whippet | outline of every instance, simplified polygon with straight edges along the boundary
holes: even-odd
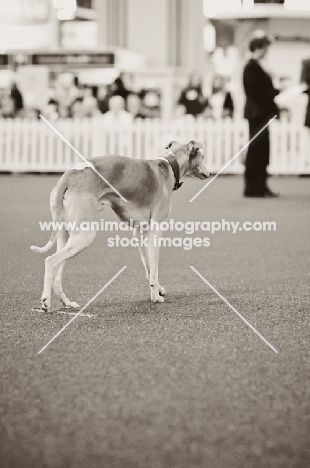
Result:
[[[76,227],[83,222],[91,222],[98,219],[98,211],[102,211],[102,205],[108,204],[122,222],[133,222],[136,227],[144,221],[149,221],[149,229],[142,235],[148,238],[147,247],[139,246],[141,257],[150,287],[152,302],[164,302],[165,289],[159,285],[158,277],[159,243],[154,241],[155,234],[159,238],[162,234],[160,230],[152,228],[150,221],[161,223],[168,218],[171,208],[172,192],[181,186],[180,179],[188,173],[200,179],[207,179],[211,174],[204,164],[203,144],[192,140],[187,145],[172,141],[167,147],[163,156],[154,160],[136,160],[122,156],[100,156],[89,159],[90,164],[95,168],[96,172],[86,163],[80,162],[64,173],[51,193],[50,202],[53,222],[74,222]],[[41,253],[48,251],[57,240],[57,252],[45,259],[44,287],[41,298],[42,309],[49,311],[51,304],[51,288],[66,307],[80,308],[76,302],[71,302],[63,292],[61,280],[65,261],[74,256],[91,244],[96,234],[96,230],[53,230],[49,242],[43,247],[30,246],[32,250]],[[97,171],[109,182],[110,186],[100,178]],[[134,236],[138,236],[137,228],[134,228]],[[110,187],[113,186],[119,194]]]

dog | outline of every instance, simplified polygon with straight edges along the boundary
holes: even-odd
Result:
[[[164,302],[165,289],[158,282],[158,267],[159,251],[158,242],[154,242],[154,236],[161,237],[161,232],[151,227],[151,220],[160,223],[168,218],[171,209],[172,193],[181,186],[180,179],[186,175],[192,175],[201,180],[208,179],[212,175],[204,163],[204,145],[193,140],[186,144],[173,141],[165,148],[166,152],[160,157],[154,160],[136,160],[123,156],[100,156],[89,159],[89,163],[80,162],[64,173],[51,193],[50,200],[53,222],[75,222],[77,226],[84,221],[91,222],[96,220],[104,205],[109,205],[122,222],[134,222],[134,236],[138,237],[138,224],[146,221],[150,222],[149,229],[142,235],[148,238],[147,246],[139,246],[140,253],[149,283],[152,302]],[[57,252],[45,259],[44,285],[41,300],[41,307],[45,312],[51,309],[51,296],[52,288],[65,307],[80,308],[78,304],[69,300],[64,293],[62,287],[62,273],[65,262],[90,245],[95,237],[96,231],[71,230],[53,230],[50,241],[43,247],[30,246],[33,251],[43,253],[47,251],[57,242]],[[104,177],[99,177],[98,172]]]

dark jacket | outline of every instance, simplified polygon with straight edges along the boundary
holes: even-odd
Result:
[[[188,86],[182,90],[181,94],[178,100],[178,104],[183,105],[186,110],[186,114],[190,114],[196,116],[202,113],[207,106],[201,89],[200,87]]]
[[[279,90],[275,89],[270,76],[260,65],[256,60],[250,59],[244,68],[243,77],[243,83],[246,96],[246,102],[245,106],[244,117],[249,120],[270,118],[278,114],[278,109],[274,101],[275,96],[279,94]]]
[[[14,102],[15,110],[15,112],[17,112],[22,109],[23,109],[24,105],[23,104],[23,98],[21,93],[15,84],[13,84],[11,91],[11,96]]]
[[[306,108],[305,126],[310,128],[310,59],[306,59],[308,60],[304,60],[302,65],[301,82],[303,82],[307,83],[308,87],[308,88],[309,89],[304,92],[309,95],[307,109]]]
[[[306,110],[305,122],[304,125],[309,128],[310,128],[310,84],[306,93],[307,93],[309,97],[308,98],[308,102]]]

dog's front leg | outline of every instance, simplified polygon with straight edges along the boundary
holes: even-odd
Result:
[[[158,272],[159,250],[159,239],[161,238],[162,232],[159,230],[152,230],[151,228],[149,235],[148,249],[150,269],[150,274],[149,281],[151,293],[151,302],[164,302],[164,297],[160,294],[162,289],[159,284],[158,277]]]

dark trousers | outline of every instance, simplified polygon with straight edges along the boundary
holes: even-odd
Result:
[[[249,144],[245,162],[245,193],[248,194],[259,195],[264,193],[267,188],[267,167],[269,163],[270,155],[270,147],[269,130],[268,126],[254,141]],[[262,128],[268,121],[268,119],[263,119],[253,119],[249,120],[249,139],[252,139]]]

